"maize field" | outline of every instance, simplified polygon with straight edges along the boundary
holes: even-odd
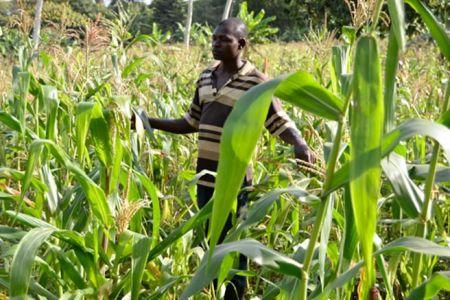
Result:
[[[92,32],[81,47],[42,46],[36,54],[30,47],[22,48],[8,58],[0,58],[0,231],[0,299],[190,299],[220,299],[224,284],[236,273],[248,277],[247,299],[449,299],[450,295],[450,200],[450,36],[420,0],[377,0],[365,19],[343,28],[340,38],[325,29],[311,32],[305,42],[256,45],[247,52],[248,59],[273,79],[251,89],[238,101],[224,127],[214,198],[200,210],[196,204],[196,136],[167,134],[138,125],[133,131],[129,120],[139,106],[154,118],[178,118],[188,110],[198,75],[212,59],[208,45],[186,48],[177,44],[160,44],[143,34],[130,41],[121,20],[107,25],[108,39]],[[264,119],[273,95],[282,100],[284,108],[317,156],[315,165],[295,161],[292,149],[263,130]],[[253,161],[254,185],[249,191],[251,200],[244,214],[236,218],[223,243],[217,243],[229,212],[233,212],[246,167]],[[419,14],[430,38],[417,41],[405,35],[404,5],[410,6]],[[383,37],[377,32],[383,4],[389,13],[389,34]],[[235,268],[239,252],[250,260],[248,271]],[[202,234],[207,219],[210,229]]]

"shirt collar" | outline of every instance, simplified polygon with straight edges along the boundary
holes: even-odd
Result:
[[[237,74],[240,76],[245,76],[251,73],[254,69],[254,67],[249,61],[245,60],[244,61],[243,67],[242,65],[240,69],[239,69]]]
[[[254,70],[254,66],[247,60],[243,60],[244,64],[239,68],[237,73],[232,76],[232,78],[233,80],[238,78],[240,76],[245,76],[249,74]],[[211,72],[211,75],[217,69],[221,62],[220,61],[216,61],[208,68]]]

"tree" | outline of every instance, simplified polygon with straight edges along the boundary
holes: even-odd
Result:
[[[228,18],[229,18],[231,8],[233,1],[234,0],[227,0],[225,5],[222,17],[222,20],[224,20]]]
[[[329,30],[335,29],[339,29],[344,25],[349,25],[351,21],[349,11],[344,1],[325,0],[307,1],[299,1],[273,0],[267,1],[251,0],[247,0],[249,10],[256,11],[264,10],[267,16],[276,16],[276,20],[271,24],[275,27],[279,28],[283,39],[290,40],[295,40],[299,39],[312,28],[316,29],[326,25]]]
[[[159,24],[163,31],[169,31],[174,32],[177,27],[177,23],[186,19],[186,10],[185,4],[183,0],[174,0],[170,1],[164,0],[154,0],[150,5],[151,8],[153,8],[153,13],[154,21]]]
[[[192,21],[193,11],[193,0],[188,0],[188,10],[187,14],[185,30],[184,39],[185,46],[188,48],[189,47],[190,33]]]
[[[222,0],[197,0],[194,4],[194,9],[193,22],[201,24],[208,24],[213,27],[217,25],[221,21],[224,14],[226,1]],[[230,7],[229,11],[228,16],[232,15],[235,16],[237,12],[236,5],[235,5],[237,1],[231,1]]]
[[[34,23],[33,32],[33,50],[36,51],[38,47],[39,43],[40,34],[41,24],[41,16],[43,5],[43,0],[37,0],[36,4],[35,13]]]
[[[69,1],[65,1],[71,6],[74,11],[79,13],[85,15],[92,20],[96,19],[99,13],[108,18],[112,17],[110,13],[110,11],[105,5],[105,4],[104,0],[96,0],[95,3],[91,0],[83,0]]]

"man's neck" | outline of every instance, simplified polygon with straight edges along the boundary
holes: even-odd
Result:
[[[222,60],[221,62],[221,66],[218,68],[221,68],[223,73],[233,74],[237,73],[239,69],[243,66],[244,62],[239,56],[238,58],[231,60]]]

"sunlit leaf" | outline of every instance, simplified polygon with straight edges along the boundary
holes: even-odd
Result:
[[[437,295],[441,290],[450,291],[450,272],[435,272],[431,278],[415,289],[410,294],[407,299],[409,300],[422,299],[430,299]]]
[[[395,253],[407,251],[429,255],[445,257],[450,258],[450,248],[438,245],[431,241],[422,238],[414,237],[403,237],[393,241],[375,252],[374,255]],[[327,285],[321,294],[312,299],[327,299],[328,294],[332,291],[343,286],[349,281],[355,277],[359,270],[365,262],[361,261],[348,270],[343,273]]]
[[[365,285],[363,289],[364,293],[368,292],[375,282],[372,258],[372,246],[376,228],[377,214],[377,201],[380,195],[381,177],[380,161],[382,156],[381,145],[383,130],[383,122],[384,116],[382,90],[381,65],[378,49],[378,42],[374,36],[363,36],[357,41],[353,79],[353,103],[351,113],[351,151],[352,161],[350,165],[350,188],[356,227],[366,263],[366,270]]]
[[[26,297],[30,282],[32,268],[38,249],[42,244],[55,230],[51,228],[35,228],[26,234],[19,243],[13,258],[11,269],[11,273],[10,296],[13,298],[17,297],[22,299]]]
[[[340,98],[336,96],[326,89],[318,84],[310,74],[302,71],[298,71],[283,80],[276,89],[275,95],[281,99],[289,102],[305,110],[321,117],[337,121],[343,115],[344,103]]]
[[[131,297],[132,300],[139,299],[139,292],[144,271],[147,259],[151,245],[151,239],[146,237],[134,242],[133,248],[132,259],[132,266]]]
[[[412,119],[403,123],[383,137],[382,148],[382,157],[384,157],[390,153],[400,142],[416,135],[428,136],[436,140],[440,145],[448,160],[450,158],[450,139],[447,138],[450,134],[450,130],[443,125],[426,120],[416,119]],[[334,175],[333,180],[329,190],[324,194],[327,194],[337,189],[345,184],[349,181],[350,167],[350,163],[345,163]]]
[[[301,264],[294,260],[261,244],[254,240],[247,239],[239,241],[217,245],[208,264],[208,254],[206,254],[201,264],[186,290],[181,294],[181,299],[186,299],[199,291],[217,277],[223,259],[228,253],[237,252],[243,254],[257,264],[271,269],[282,274],[296,277],[300,277],[301,268]]]
[[[395,34],[392,28],[389,34],[389,38],[386,58],[385,71],[385,78],[384,82],[385,84],[384,91],[385,121],[385,131],[389,131],[393,129],[395,125],[396,94],[396,75],[398,67],[399,57],[399,46],[397,38],[393,35]],[[398,2],[397,0],[394,2]]]
[[[388,7],[391,18],[392,25],[391,27],[396,39],[399,50],[402,52],[404,51],[406,42],[406,38],[405,29],[406,29],[405,22],[404,1],[398,0],[387,0]]]
[[[428,28],[432,37],[433,37],[439,47],[441,51],[448,61],[450,61],[450,37],[446,32],[444,27],[436,18],[431,12],[428,7],[423,4],[421,0],[405,0],[405,2],[411,6],[421,17],[423,21]]]
[[[210,247],[212,250],[217,243],[229,213],[236,202],[238,193],[242,185],[246,170],[252,155],[262,131],[274,90],[280,82],[282,78],[278,78],[264,83],[254,87],[244,94],[235,105],[224,126],[220,146],[220,160],[219,160],[213,200],[213,208],[210,231]]]
[[[46,138],[51,140],[55,140],[56,134],[56,129],[57,131],[56,124],[59,105],[58,93],[56,88],[52,86],[43,86],[42,89],[43,93],[42,98],[43,96],[43,101],[46,112],[47,117],[46,128]]]
[[[384,173],[389,180],[393,188],[396,195],[396,199],[401,208],[402,208],[409,217],[414,218],[418,217],[421,211],[424,200],[424,196],[423,191],[419,189],[415,183],[409,178],[405,158],[395,153],[391,153],[388,157],[382,160],[382,166]]]

